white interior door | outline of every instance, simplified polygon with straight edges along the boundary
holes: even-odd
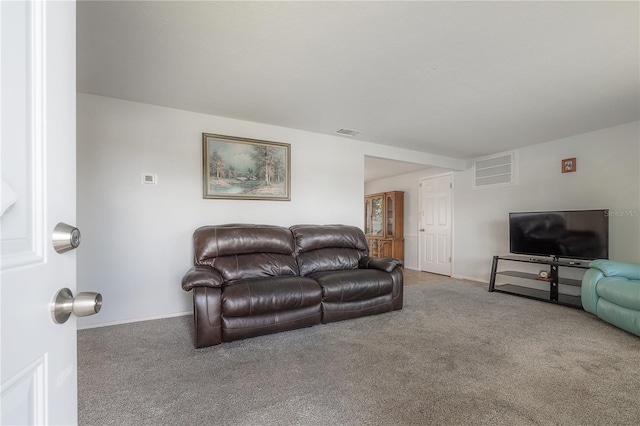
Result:
[[[451,272],[452,234],[452,174],[424,179],[420,181],[420,231],[419,235],[420,255],[420,270],[450,276]]]
[[[76,292],[75,251],[59,254],[52,248],[52,231],[58,222],[74,223],[76,218],[75,143],[75,2],[13,2],[1,1],[0,5],[1,69],[0,113],[2,190],[0,199],[3,211],[0,220],[1,260],[1,406],[1,424],[48,424],[65,425],[77,423],[77,382],[76,321],[73,316],[64,324],[55,324],[52,319],[51,302],[59,289],[65,287]]]

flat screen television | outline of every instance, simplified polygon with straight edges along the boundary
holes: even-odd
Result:
[[[609,219],[608,210],[578,210],[576,211],[517,212],[509,213],[509,236],[511,253],[538,256],[550,256],[558,258],[581,259],[608,259],[608,239]]]

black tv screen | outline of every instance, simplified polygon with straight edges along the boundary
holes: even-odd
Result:
[[[510,252],[516,254],[547,256],[562,258],[589,259],[608,259],[608,237],[609,219],[608,210],[580,210],[578,211],[519,212],[509,214],[509,228]]]

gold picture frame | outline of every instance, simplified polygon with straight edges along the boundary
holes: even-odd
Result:
[[[231,199],[291,201],[291,163],[291,144],[215,134],[203,133],[202,139],[203,145],[203,199]]]

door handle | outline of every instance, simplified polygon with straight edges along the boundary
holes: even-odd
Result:
[[[72,313],[79,317],[94,315],[101,310],[102,302],[102,297],[100,293],[88,292],[81,292],[74,299],[72,292],[67,288],[63,288],[57,292],[52,303],[52,313],[53,321],[57,324],[62,324],[66,322]]]
[[[423,232],[426,231],[422,228],[418,230],[421,232]]]

